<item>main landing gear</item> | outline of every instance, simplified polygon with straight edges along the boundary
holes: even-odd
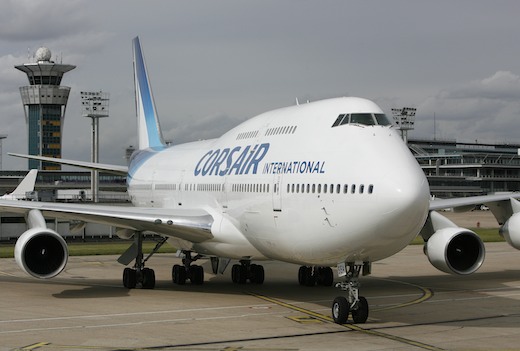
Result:
[[[245,284],[248,280],[254,284],[263,284],[265,277],[264,269],[262,265],[252,264],[250,260],[241,260],[240,264],[236,264],[232,266],[232,283]]]
[[[165,238],[158,242],[156,246],[148,256],[144,258],[142,247],[143,236],[142,232],[136,232],[134,235],[134,244],[120,257],[119,262],[126,265],[131,262],[132,259],[135,258],[134,268],[125,268],[123,272],[123,284],[125,288],[131,289],[135,288],[139,283],[143,289],[153,289],[155,286],[155,274],[154,270],[145,267],[145,263],[152,255],[158,251],[161,246],[168,240]]]
[[[192,265],[192,263],[202,257],[201,255],[197,255],[192,258],[192,251],[182,251],[182,255],[185,257],[182,260],[183,265],[174,265],[172,268],[172,280],[174,284],[184,285],[188,279],[195,285],[199,285],[203,284],[204,280],[204,271],[202,266],[196,265]]]
[[[298,281],[300,285],[305,286],[313,286],[317,285],[322,286],[332,286],[334,278],[332,268],[328,267],[322,267],[312,266],[314,267],[306,266],[300,266],[298,273]]]
[[[361,264],[349,263],[348,266],[348,270],[345,275],[346,281],[336,284],[336,286],[347,292],[347,297],[341,296],[335,298],[332,305],[332,316],[335,323],[342,324],[347,322],[350,313],[354,322],[355,323],[365,323],[368,318],[369,308],[366,298],[359,296],[359,289],[360,285],[359,280],[359,274],[363,269],[363,275],[367,275],[370,274],[370,262],[365,262]]]

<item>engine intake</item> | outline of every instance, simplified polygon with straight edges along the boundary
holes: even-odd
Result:
[[[448,227],[436,231],[429,239],[426,244],[426,253],[431,264],[438,269],[446,273],[464,275],[470,274],[479,269],[483,262],[485,257],[485,248],[483,243],[479,236],[473,232],[464,228],[452,227]]]
[[[18,265],[27,273],[37,278],[45,279],[54,277],[60,273],[66,266],[68,259],[68,248],[66,242],[59,234],[52,230],[47,228],[31,228],[22,234],[15,244],[15,259]]]

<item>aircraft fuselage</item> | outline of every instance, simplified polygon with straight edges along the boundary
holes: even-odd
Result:
[[[419,232],[427,217],[429,202],[429,188],[424,174],[395,129],[386,124],[382,110],[369,100],[357,98],[337,98],[284,108],[265,113],[246,121],[217,139],[182,144],[163,149],[143,149],[133,157],[129,168],[128,185],[129,193],[135,206],[171,208],[203,208],[216,218],[211,229],[215,239],[194,244],[178,240],[175,245],[201,253],[237,259],[274,259],[306,265],[333,266],[340,262],[376,261],[392,255],[404,248]],[[342,115],[352,119],[342,121]]]

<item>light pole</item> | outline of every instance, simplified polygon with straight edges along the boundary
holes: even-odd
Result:
[[[94,164],[99,162],[99,118],[105,117],[109,117],[109,94],[101,91],[97,92],[81,92],[82,108],[82,116],[92,118],[92,131],[91,142],[92,146],[91,153],[91,160]],[[97,170],[91,170],[91,186],[92,202],[99,202],[98,192],[99,186],[99,176]]]
[[[406,107],[401,108],[392,108],[392,114],[397,126],[398,130],[400,130],[403,139],[406,144],[408,143],[408,131],[414,129],[415,117],[416,112],[416,108]]]
[[[7,138],[7,134],[0,134],[0,170],[2,170],[2,157],[3,153],[2,148],[2,143],[3,139],[6,139]]]

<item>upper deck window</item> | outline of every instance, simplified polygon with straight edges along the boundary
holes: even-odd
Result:
[[[381,114],[363,113],[353,113],[351,114],[340,114],[335,121],[331,127],[335,127],[346,124],[355,124],[368,126],[379,125],[383,126],[387,126],[391,125],[391,123],[385,114],[379,113]]]

